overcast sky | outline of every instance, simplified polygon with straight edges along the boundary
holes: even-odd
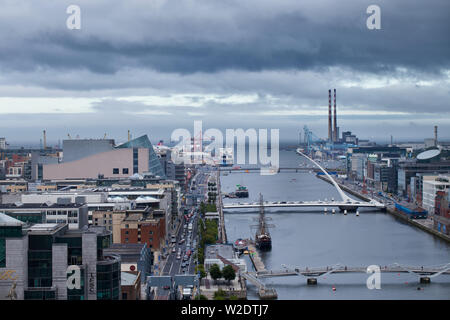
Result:
[[[51,143],[70,136],[101,138],[104,134],[119,141],[126,139],[128,129],[136,136],[147,133],[153,142],[162,139],[167,140],[175,128],[186,128],[193,131],[193,120],[203,120],[203,128],[279,128],[281,139],[297,140],[299,131],[307,124],[319,137],[327,137],[328,89],[337,88],[338,124],[341,131],[351,130],[361,138],[386,141],[393,135],[395,140],[418,140],[433,137],[433,126],[438,125],[440,138],[450,139],[450,0],[310,0],[133,0],[121,1],[99,0],[33,0],[0,0],[0,135],[13,143],[38,142],[44,128]],[[381,9],[381,30],[370,30],[366,27],[367,7],[376,3]],[[81,7],[81,30],[68,30],[66,8],[73,3]]]

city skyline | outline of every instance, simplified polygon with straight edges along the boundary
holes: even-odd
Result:
[[[381,30],[369,30],[366,25],[368,1],[322,1],[319,5],[311,1],[249,1],[229,1],[223,2],[155,1],[150,4],[136,1],[110,6],[107,1],[77,1],[81,11],[81,30],[69,30],[66,26],[68,1],[29,3],[25,1],[4,1],[0,22],[0,71],[0,134],[13,143],[38,143],[44,129],[48,131],[49,143],[66,138],[68,134],[84,138],[108,136],[125,140],[128,128],[137,136],[148,133],[151,139],[168,139],[175,128],[192,128],[194,120],[202,120],[207,128],[280,128],[280,141],[298,141],[298,132],[307,124],[318,137],[327,137],[327,89],[337,88],[338,125],[341,132],[349,130],[361,138],[388,143],[392,134],[395,141],[421,140],[433,137],[433,125],[439,125],[439,139],[450,140],[449,121],[450,45],[445,31],[449,28],[447,13],[450,8],[448,1],[437,0],[431,4],[418,1],[377,1],[381,11]]]

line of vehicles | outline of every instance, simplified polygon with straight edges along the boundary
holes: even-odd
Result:
[[[184,219],[183,228],[180,237],[181,239],[177,241],[177,236],[172,234],[171,238],[171,242],[172,246],[171,252],[176,255],[176,260],[182,260],[180,267],[181,271],[186,272],[190,264],[190,259],[196,246],[196,241],[193,235],[193,225],[196,215],[194,207],[189,214],[184,214]]]

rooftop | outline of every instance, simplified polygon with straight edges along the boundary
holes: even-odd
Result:
[[[67,226],[67,224],[61,224],[43,223],[41,224],[35,224],[31,226],[27,229],[28,233],[32,235],[35,234],[53,234],[57,232],[63,228]]]
[[[219,255],[224,258],[227,259],[233,259],[235,258],[235,254],[234,250],[233,245],[229,244],[218,244],[214,245],[210,245],[206,246],[205,260],[206,259],[217,259],[217,255]]]
[[[3,213],[0,213],[0,226],[20,226],[24,225],[24,223],[7,215]]]
[[[69,229],[65,232],[64,236],[71,237],[69,236],[79,235],[83,233],[89,232],[91,233],[93,232],[97,234],[98,235],[109,235],[112,233],[111,232],[107,230],[102,226],[94,226],[86,227],[86,226],[81,229]]]
[[[163,195],[165,191],[164,190],[164,189],[153,190],[137,189],[139,190],[121,189],[116,189],[113,191],[109,191],[109,196],[111,196],[118,195],[116,196],[124,195],[138,195],[142,196],[146,195],[148,196],[155,195]]]
[[[121,286],[129,286],[134,285],[139,275],[126,272],[121,272]]]
[[[52,204],[42,203],[27,203],[15,202],[17,203],[1,204],[0,205],[0,210],[3,209],[15,209],[20,208],[24,209],[45,208],[78,208],[83,206],[86,204],[78,204],[74,203],[64,204],[50,203]]]

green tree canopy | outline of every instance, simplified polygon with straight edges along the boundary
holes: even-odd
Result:
[[[213,279],[216,280],[222,277],[222,273],[219,266],[220,265],[214,264],[210,267],[209,272],[210,274]]]
[[[223,276],[228,282],[235,279],[236,278],[236,274],[232,266],[231,265],[227,265],[223,268],[222,273]]]

